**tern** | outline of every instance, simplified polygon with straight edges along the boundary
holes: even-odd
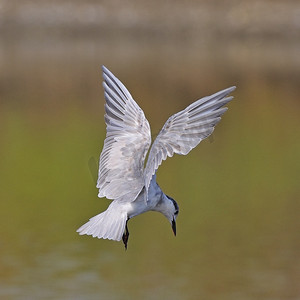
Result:
[[[113,201],[105,211],[93,217],[76,231],[81,235],[90,235],[94,237],[118,241],[122,239],[126,250],[129,236],[128,221],[135,216],[150,211],[156,211],[162,213],[171,224],[174,235],[176,236],[176,221],[179,211],[178,203],[162,191],[156,180],[156,172],[162,161],[175,154],[186,155],[203,140],[213,133],[215,125],[220,121],[227,108],[223,106],[234,98],[228,95],[234,90],[235,86],[228,88],[206,97],[199,99],[181,111],[171,116],[166,122],[151,146],[151,133],[149,123],[146,118],[143,111],[135,101],[124,85],[106,67],[102,66],[103,76],[103,83],[105,99],[105,119],[107,132],[100,158],[97,185],[99,198],[105,197]],[[143,163],[150,148],[146,164]]]

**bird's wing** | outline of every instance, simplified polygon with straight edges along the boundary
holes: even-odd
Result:
[[[99,191],[98,197],[105,197],[109,199],[129,199],[126,201],[133,201],[142,189],[144,185],[143,173],[145,157],[151,143],[151,136],[149,124],[142,110],[134,100],[126,88],[108,69],[103,66],[103,76],[104,80],[103,84],[106,102],[105,107],[105,120],[107,127],[107,133],[100,159],[97,187]],[[128,197],[123,196],[128,195]]]
[[[186,155],[204,139],[212,133],[216,124],[221,120],[221,115],[228,109],[224,105],[228,103],[233,97],[225,97],[235,89],[235,87],[231,87],[209,96],[202,98],[188,106],[187,108],[171,116],[166,122],[154,142],[150,150],[147,163],[144,172],[146,189],[148,189],[151,179],[162,162],[164,160],[168,157],[172,157],[174,153]]]

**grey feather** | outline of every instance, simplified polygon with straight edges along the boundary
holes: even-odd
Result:
[[[166,158],[173,156],[174,153],[184,155],[186,155],[204,139],[212,133],[216,124],[221,120],[222,114],[228,109],[222,106],[231,101],[233,97],[225,97],[235,89],[235,87],[231,87],[229,88],[198,100],[190,105],[185,109],[171,116],[164,125],[154,142],[150,150],[144,174],[145,180],[145,187],[148,189],[152,176],[154,175],[157,169]]]
[[[145,157],[151,143],[151,136],[149,124],[142,111],[123,84],[107,69],[103,66],[103,72],[105,96],[106,101],[105,108],[106,113],[105,118],[107,129],[107,134],[102,152],[100,157],[100,161],[97,185],[99,189],[98,197],[105,197],[109,199],[119,199],[125,195],[130,194],[132,198],[128,201],[133,201],[140,192],[144,186],[143,173],[143,169]]]

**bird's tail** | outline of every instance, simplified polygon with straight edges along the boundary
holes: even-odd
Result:
[[[125,229],[127,218],[127,213],[119,209],[115,206],[113,202],[110,205],[107,210],[93,217],[86,223],[80,227],[77,231],[80,235],[85,235],[83,234],[91,235],[94,237],[112,240],[119,241],[121,240]]]

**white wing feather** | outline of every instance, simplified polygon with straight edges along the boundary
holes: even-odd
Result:
[[[148,189],[151,179],[162,162],[164,160],[168,157],[172,157],[174,153],[184,155],[186,155],[204,139],[212,133],[216,124],[221,120],[221,116],[227,109],[226,107],[222,107],[230,101],[234,97],[225,97],[235,89],[235,87],[231,87],[209,96],[205,97],[193,103],[183,110],[171,116],[164,125],[154,142],[150,150],[144,174],[145,178],[145,187]]]
[[[149,124],[141,108],[139,107],[123,84],[106,68],[102,66],[104,79],[103,86],[105,90],[105,97],[106,101],[105,108],[106,112],[105,117],[107,128],[107,133],[100,159],[99,171],[97,185],[99,189],[98,197],[105,197],[109,199],[117,199],[128,194],[127,201],[134,201],[136,197],[144,186],[143,172],[145,157],[151,143],[151,136]]]

